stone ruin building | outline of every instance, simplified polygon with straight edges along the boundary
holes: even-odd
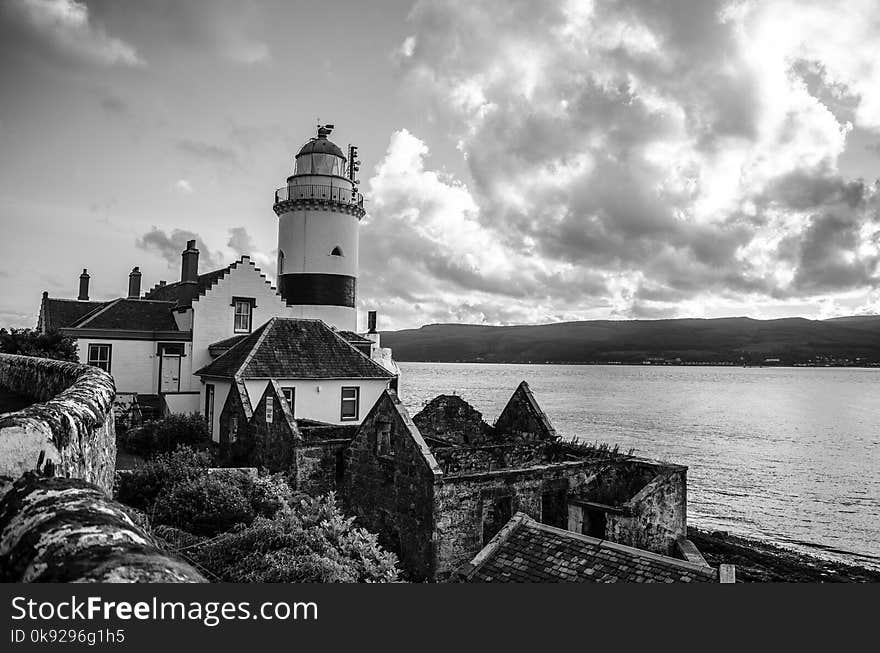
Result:
[[[237,443],[249,466],[285,473],[294,489],[316,494],[335,490],[345,510],[395,552],[410,580],[485,582],[526,580],[717,581],[719,575],[686,538],[687,468],[561,440],[523,381],[492,426],[461,398],[442,394],[411,419],[394,390],[385,390],[360,424],[341,426],[294,418],[285,408],[280,387],[271,382],[251,409],[248,430]],[[0,415],[0,552],[0,581],[113,580],[123,582],[205,582],[199,571],[167,555],[111,498],[116,460],[112,378],[101,370],[77,364],[0,354],[0,391],[29,397],[31,403]],[[266,420],[267,398],[276,405]]]

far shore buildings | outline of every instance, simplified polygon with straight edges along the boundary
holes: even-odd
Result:
[[[220,416],[233,388],[241,380],[242,399],[256,405],[270,379],[279,382],[293,416],[332,424],[359,423],[383,389],[397,386],[398,370],[389,350],[380,346],[375,312],[370,311],[368,332],[357,334],[356,296],[359,222],[364,215],[363,198],[357,190],[356,166],[348,165],[342,150],[327,138],[333,126],[325,126],[296,155],[295,171],[274,195],[274,210],[278,218],[278,287],[271,284],[247,255],[223,268],[207,272],[199,271],[199,251],[192,239],[182,252],[180,280],[170,283],[162,281],[143,293],[139,267],[129,273],[127,296],[101,303],[89,300],[90,275],[83,269],[77,299],[56,299],[43,294],[38,325],[40,332],[56,330],[77,340],[80,360],[108,371],[114,377],[120,401],[135,402],[143,411],[206,414],[216,440],[230,436],[219,429]],[[271,377],[254,377],[256,362],[233,369],[222,361],[240,353],[245,345],[251,348],[250,353],[266,363],[262,371],[271,370]],[[301,361],[317,359],[331,351],[339,364],[307,369]],[[264,338],[277,339],[281,331],[289,338],[286,349],[269,350]],[[287,322],[308,320],[308,326],[294,327]]]

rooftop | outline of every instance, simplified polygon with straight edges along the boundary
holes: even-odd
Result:
[[[174,302],[121,298],[105,303],[68,326],[68,328],[136,330],[149,331],[175,331],[179,330],[172,314]]]
[[[94,310],[103,306],[106,302],[96,301],[85,301],[69,299],[50,298],[45,294],[41,307],[39,327],[43,327],[47,331],[53,331],[70,326]]]
[[[575,533],[540,523],[522,513],[517,513],[487,545],[468,563],[459,570],[459,578],[465,582],[592,582],[603,583],[626,582],[644,583],[659,582],[717,582],[717,571],[713,568]]]
[[[274,317],[238,342],[208,365],[197,371],[197,375],[223,378],[296,379],[328,379],[369,378],[384,379],[393,378],[392,374],[363,354],[322,321]]]

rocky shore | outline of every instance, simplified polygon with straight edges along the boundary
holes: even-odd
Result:
[[[880,582],[880,571],[829,560],[801,553],[759,541],[716,531],[708,532],[689,526],[688,537],[697,547],[710,565],[717,566],[723,562],[736,565],[736,577],[738,582]]]

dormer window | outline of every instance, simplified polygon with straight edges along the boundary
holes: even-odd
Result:
[[[252,330],[252,324],[253,310],[256,306],[255,299],[253,298],[234,297],[232,304],[234,308],[234,333],[250,333]]]
[[[330,255],[333,256],[337,256],[341,257],[343,256],[343,252],[340,246],[337,245],[331,250]]]

